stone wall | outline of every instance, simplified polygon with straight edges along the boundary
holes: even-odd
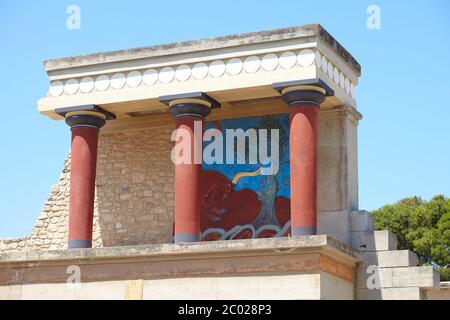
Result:
[[[174,204],[174,168],[170,157],[172,146],[170,139],[173,127],[157,128],[135,131],[127,131],[102,135],[99,146],[97,173],[97,198],[99,218],[99,227],[104,246],[112,246],[165,243],[171,241]]]
[[[351,233],[350,231],[351,244],[354,249],[360,252],[361,262],[356,273],[356,299],[363,300],[396,300],[400,299],[413,300],[420,300],[427,299],[427,292],[439,292],[440,285],[439,280],[440,276],[439,271],[431,266],[417,266],[417,255],[409,250],[397,250],[397,238],[394,234],[387,230],[375,231],[373,225],[373,217],[369,212],[363,211],[356,211],[351,213]]]
[[[67,247],[67,228],[68,206],[70,175],[70,154],[64,163],[59,183],[53,186],[49,196],[35,225],[31,231],[29,236],[24,238],[0,240],[0,252],[22,251],[35,249],[42,250],[63,249]]]
[[[173,185],[174,185],[173,166],[169,156],[173,145],[170,139],[172,128],[154,128],[143,130],[101,134],[99,141],[96,197],[94,213],[93,247],[164,243],[171,241],[174,202]],[[28,237],[0,240],[0,253],[18,251],[67,249],[67,236],[70,183],[70,154],[64,164],[60,180],[52,189],[42,211]]]
[[[0,240],[0,252],[8,252],[34,250],[54,250],[67,248],[69,199],[70,189],[70,153],[64,163],[59,183],[53,186],[49,196],[35,225],[32,229],[29,236],[17,239],[10,239]],[[98,212],[96,203],[94,214],[94,224],[93,243],[94,247],[102,247],[102,242],[98,220]]]

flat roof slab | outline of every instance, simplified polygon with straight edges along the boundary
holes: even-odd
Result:
[[[224,106],[224,110],[218,109],[213,111],[217,119],[243,116],[237,105],[247,101],[259,103],[263,106],[280,97],[280,93],[272,87],[272,83],[291,81],[306,81],[318,78],[334,91],[334,95],[328,97],[321,107],[327,109],[343,105],[356,110],[356,88],[361,71],[359,63],[324,29],[318,24],[301,26],[176,43],[47,60],[44,64],[50,82],[50,86],[46,96],[38,101],[38,108],[41,113],[56,120],[63,119],[54,109],[90,104],[94,104],[116,115],[117,121],[164,114],[168,114],[168,107],[159,101],[160,96],[198,92],[204,92]],[[286,112],[285,107],[270,109],[274,113]],[[253,115],[250,110],[247,115]],[[226,108],[231,105],[235,108]]]

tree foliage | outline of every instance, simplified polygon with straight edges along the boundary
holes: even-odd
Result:
[[[389,230],[397,235],[399,243],[399,249],[410,249],[418,255],[419,261],[419,265],[433,265],[439,269],[441,274],[441,281],[450,281],[450,199],[442,195],[437,195],[429,201],[425,201],[418,197],[405,198],[394,204],[387,205],[373,212],[375,219],[375,226],[376,230]]]

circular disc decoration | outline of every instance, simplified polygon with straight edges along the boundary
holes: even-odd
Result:
[[[322,57],[320,53],[318,53],[320,52],[316,50],[315,55],[315,63],[317,67],[317,68],[321,68],[322,62]]]
[[[122,73],[115,73],[111,78],[111,87],[115,89],[119,89],[123,88],[126,82],[126,79],[124,74]]]
[[[261,61],[262,68],[266,71],[272,71],[276,69],[278,65],[279,62],[278,57],[276,54],[270,53],[265,55],[264,55]]]
[[[149,69],[145,71],[143,75],[143,81],[145,85],[150,86],[154,84],[155,84],[158,79],[158,72],[154,69]]]
[[[328,64],[327,68],[328,74],[331,80],[333,80],[334,68],[333,64],[329,61]]]
[[[217,78],[222,76],[225,72],[226,68],[225,63],[221,60],[216,60],[212,62],[209,67],[209,73],[213,78]]]
[[[345,90],[347,94],[350,94],[350,82],[348,78],[345,78]]]
[[[354,98],[356,97],[356,93],[355,90],[356,92],[355,85],[352,83],[351,82],[350,88],[350,92],[352,97]]]
[[[54,97],[60,96],[63,92],[64,90],[64,86],[63,82],[58,80],[59,81],[52,81],[50,85],[49,92],[50,95]]]
[[[191,74],[191,68],[187,65],[181,65],[176,69],[175,74],[175,78],[179,81],[183,82],[188,80],[190,78]]]
[[[313,50],[309,49],[304,49],[299,52],[297,56],[297,61],[299,65],[303,67],[307,67],[313,64],[315,60],[316,56]]]
[[[174,69],[171,67],[165,67],[161,69],[159,73],[159,81],[166,84],[171,82],[174,79],[175,73]]]
[[[64,88],[64,92],[69,95],[73,95],[74,94],[78,91],[79,85],[78,80],[74,79],[70,79],[66,81]]]
[[[80,91],[83,93],[88,93],[92,91],[95,83],[93,78],[91,77],[85,77],[81,79],[80,84]]]
[[[255,56],[250,56],[246,58],[244,62],[244,70],[248,73],[254,73],[258,71],[261,65],[261,61],[260,61],[259,57]]]
[[[106,75],[99,75],[95,80],[95,88],[99,91],[104,91],[109,88],[110,82],[110,80],[108,76]]]
[[[342,89],[345,89],[345,77],[343,73],[341,72],[340,71],[339,78],[339,84]]]
[[[194,79],[199,80],[204,79],[207,75],[209,70],[207,64],[203,63],[197,63],[193,66],[192,71],[192,77],[193,75]]]
[[[337,67],[334,68],[333,76],[334,82],[339,85],[339,71]]]
[[[279,61],[280,66],[284,69],[289,69],[295,66],[295,65],[297,61],[297,57],[294,52],[289,51],[281,54]]]
[[[243,63],[241,59],[237,58],[233,58],[229,60],[226,66],[226,70],[228,74],[232,75],[236,75],[240,73],[242,71],[243,67]]]
[[[142,80],[142,75],[140,72],[136,71],[131,71],[127,76],[126,82],[129,87],[133,88],[137,87],[141,84]]]
[[[327,74],[328,68],[328,61],[326,57],[324,56],[322,56],[322,63],[321,61],[322,66],[320,67],[322,67],[322,71],[326,74]]]

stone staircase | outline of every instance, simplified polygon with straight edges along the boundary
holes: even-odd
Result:
[[[350,240],[352,247],[361,253],[362,262],[357,270],[356,283],[356,299],[361,300],[395,300],[399,299],[414,300],[421,300],[426,299],[426,290],[439,290],[440,284],[439,271],[431,266],[417,266],[417,258],[416,254],[409,250],[397,250],[397,236],[388,230],[375,231],[373,227],[373,217],[368,211],[353,211],[350,218],[351,223]]]

